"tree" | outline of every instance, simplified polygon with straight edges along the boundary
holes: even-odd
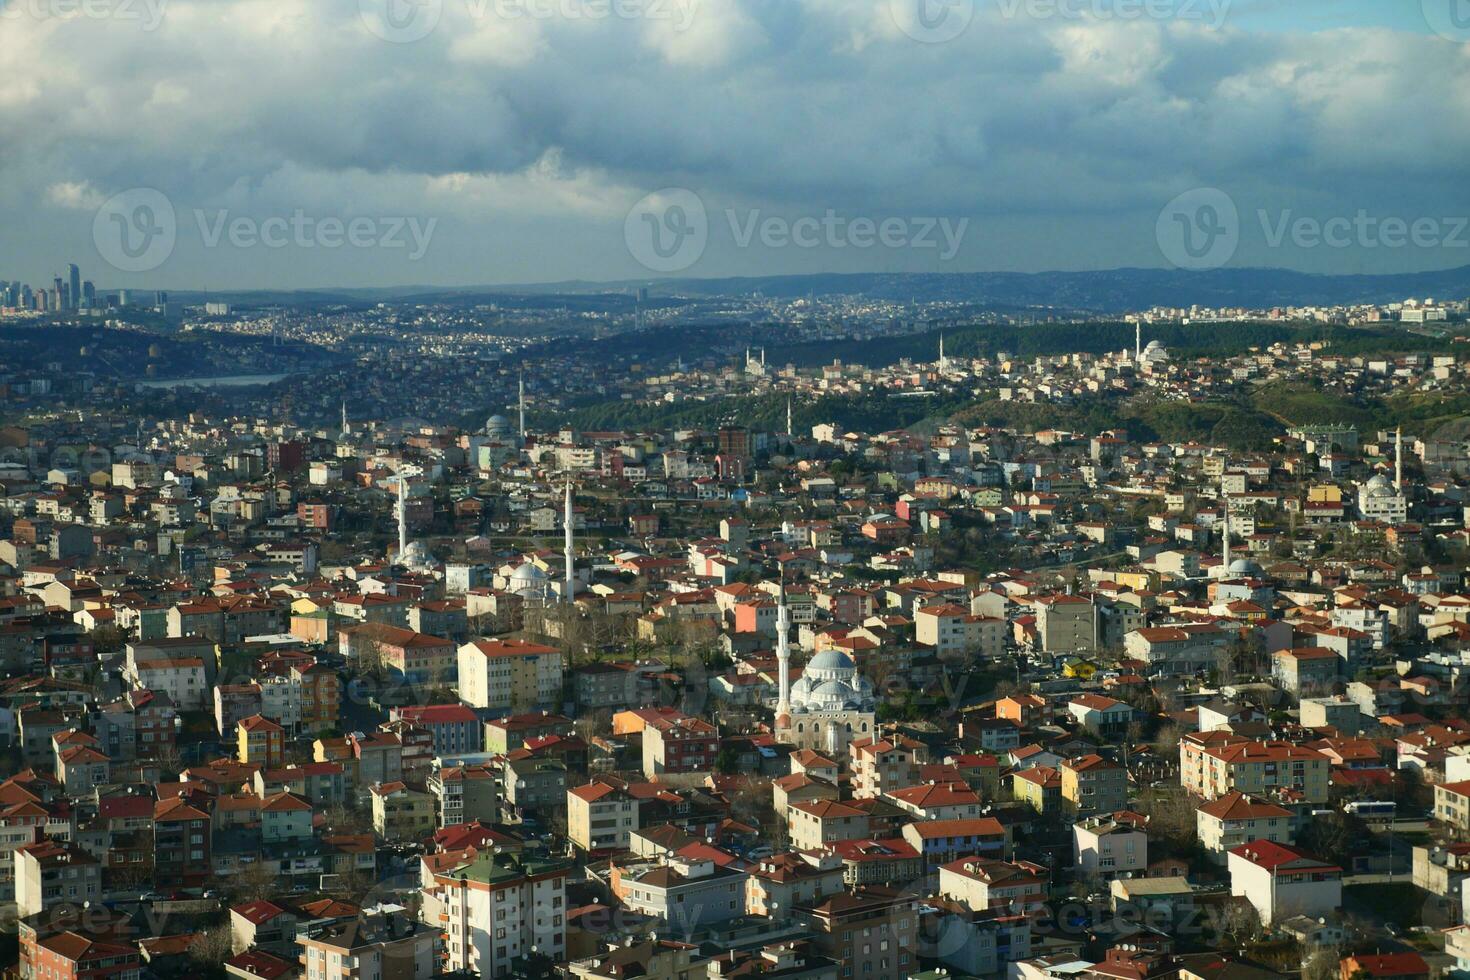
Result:
[[[270,898],[280,892],[281,884],[276,875],[260,860],[243,867],[229,882],[229,887],[232,894],[239,902],[247,902]]]
[[[232,955],[232,931],[229,922],[224,922],[211,927],[195,935],[189,945],[188,950],[191,961],[210,972],[218,972],[224,961]]]
[[[1339,980],[1341,967],[1342,951],[1337,945],[1319,947],[1307,958],[1302,968],[1302,980]]]
[[[1366,823],[1353,815],[1337,811],[1314,817],[1302,831],[1299,841],[1303,848],[1324,859],[1344,867],[1351,867],[1353,856],[1362,852],[1361,846],[1369,836]]]

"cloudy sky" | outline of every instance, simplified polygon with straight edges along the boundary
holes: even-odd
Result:
[[[73,260],[101,287],[228,288],[497,283],[830,271],[951,271],[1243,265],[1337,272],[1386,272],[1470,265],[1470,0],[0,0],[0,278],[43,282]]]

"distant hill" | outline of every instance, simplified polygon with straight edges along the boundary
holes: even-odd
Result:
[[[1224,269],[1205,272],[1151,269],[1125,269],[1085,272],[821,275],[728,279],[661,281],[650,285],[651,292],[702,295],[760,294],[770,297],[799,297],[809,295],[857,295],[875,299],[962,302],[994,308],[1048,308],[1113,313],[1159,306],[1240,306],[1254,308],[1294,305],[1325,305],[1392,302],[1410,298],[1433,297],[1455,299],[1470,297],[1470,265],[1455,269],[1421,273],[1369,276],[1356,275],[1322,276],[1278,269]]]
[[[490,303],[521,307],[554,306],[626,308],[629,294],[642,287],[664,302],[673,297],[762,296],[781,299],[811,296],[856,296],[878,300],[963,303],[994,310],[1032,309],[1110,313],[1161,306],[1251,307],[1377,303],[1428,297],[1459,299],[1470,297],[1470,266],[1430,272],[1383,275],[1320,275],[1265,268],[1224,269],[1204,272],[1158,269],[1123,269],[1081,272],[909,274],[840,274],[694,279],[659,279],[463,287],[414,286],[286,291],[196,292],[174,291],[174,297],[193,304],[208,299],[248,304],[349,305],[379,302]],[[551,297],[581,297],[575,302]]]

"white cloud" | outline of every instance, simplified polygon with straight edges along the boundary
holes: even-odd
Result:
[[[50,203],[62,208],[74,210],[95,210],[105,201],[105,197],[88,183],[83,182],[59,182],[46,188],[46,198]]]
[[[984,2],[972,25],[948,43],[918,43],[897,27],[888,0],[666,0],[658,0],[667,17],[475,17],[485,2],[445,0],[438,28],[414,43],[387,43],[365,28],[354,0],[170,0],[157,31],[87,19],[47,24],[0,18],[0,205],[0,278],[36,273],[16,266],[89,241],[89,224],[42,220],[134,186],[159,187],[181,208],[223,207],[424,213],[463,223],[464,252],[497,247],[498,218],[546,229],[545,248],[527,250],[522,278],[600,277],[626,272],[615,229],[627,203],[658,187],[693,188],[714,208],[760,206],[796,213],[945,214],[1050,230],[1034,240],[982,238],[974,263],[1042,268],[1094,261],[1093,219],[1108,217],[1119,264],[1148,263],[1157,207],[1188,186],[1222,186],[1250,206],[1297,198],[1337,212],[1470,213],[1470,59],[1465,46],[1384,29],[1259,33],[1186,24],[998,17]],[[565,255],[581,265],[530,270],[534,258]],[[552,236],[580,235],[585,248],[568,249]],[[302,281],[318,281],[305,261]]]

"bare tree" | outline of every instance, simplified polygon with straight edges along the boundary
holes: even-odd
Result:
[[[1307,958],[1302,967],[1302,980],[1339,980],[1341,967],[1342,951],[1337,945],[1319,947]]]
[[[196,934],[189,944],[188,951],[192,961],[209,970],[217,970],[232,953],[232,931],[229,922],[223,922]]]

